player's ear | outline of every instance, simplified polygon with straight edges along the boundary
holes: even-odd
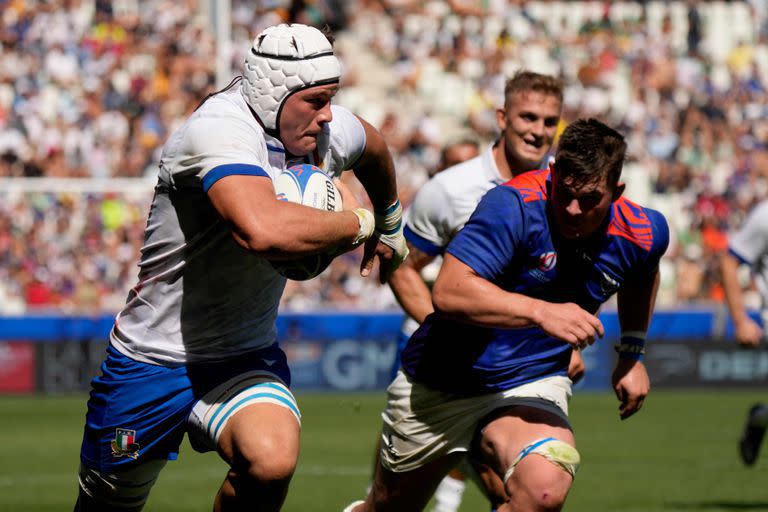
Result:
[[[615,187],[613,193],[612,202],[614,202],[620,198],[623,194],[624,191],[626,187],[625,183],[621,182],[619,182]]]
[[[504,108],[498,108],[496,111],[496,116],[497,124],[499,128],[502,132],[506,129],[507,123],[506,112]]]

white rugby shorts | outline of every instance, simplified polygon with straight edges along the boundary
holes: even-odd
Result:
[[[388,397],[387,405],[383,413],[381,460],[384,467],[393,472],[403,472],[416,469],[438,458],[454,452],[468,452],[480,421],[496,410],[522,405],[538,408],[559,416],[568,424],[568,405],[571,395],[571,380],[564,376],[553,376],[507,390],[481,395],[468,396],[438,391],[413,381],[401,370],[387,389]]]

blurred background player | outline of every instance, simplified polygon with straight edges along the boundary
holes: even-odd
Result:
[[[392,379],[400,366],[400,353],[411,334],[433,309],[431,290],[419,274],[437,263],[450,241],[467,221],[482,197],[489,189],[526,171],[545,168],[559,126],[563,99],[563,86],[559,80],[551,76],[523,70],[518,72],[505,83],[504,105],[496,110],[496,119],[500,135],[482,154],[446,170],[431,179],[420,189],[408,211],[404,232],[410,252],[408,261],[395,272],[390,281],[390,286],[408,317],[398,343],[398,349]],[[458,509],[465,486],[460,472],[456,471],[447,477],[436,490],[436,511],[450,512]],[[583,360],[578,351],[574,350],[569,374],[575,383],[584,373]]]
[[[380,262],[380,278],[385,280],[408,253],[399,227],[401,215],[392,160],[382,136],[365,121],[330,103],[339,87],[341,67],[328,38],[316,28],[296,24],[269,27],[257,36],[245,60],[242,80],[207,98],[165,144],[141,254],[139,279],[114,323],[102,375],[93,380],[81,453],[77,511],[141,510],[165,461],[175,459],[185,432],[196,451],[217,451],[230,468],[215,498],[214,510],[280,510],[299,454],[300,412],[292,394],[286,356],[276,341],[275,317],[286,280],[269,263],[330,250],[347,251],[367,240],[360,273],[369,274],[376,256]],[[333,177],[353,167],[378,213],[359,208],[335,213],[276,200],[273,181],[283,170],[298,163],[312,163]],[[354,199],[347,193],[344,202],[354,207]]]
[[[454,469],[449,473],[435,492],[435,503],[434,512],[456,512],[461,502],[461,498],[465,489],[465,476],[462,470]],[[430,177],[467,160],[477,157],[480,151],[480,145],[475,139],[464,138],[448,144],[441,151],[440,162],[434,171],[430,173]],[[410,337],[420,324],[411,316],[406,314],[398,336],[395,357],[390,374],[390,381],[394,379],[400,366],[400,355]],[[442,259],[439,255],[427,262],[418,270],[414,270],[427,288],[431,288],[437,276]],[[374,472],[379,460],[380,442],[377,438],[374,460]],[[392,281],[402,268],[402,265],[393,275],[389,282],[393,289]],[[432,311],[430,298],[429,310]]]
[[[567,377],[571,347],[583,348],[605,334],[602,324],[594,314],[617,291],[622,336],[612,382],[620,403],[620,417],[625,420],[639,410],[651,386],[643,362],[644,344],[659,281],[658,264],[668,245],[668,228],[663,215],[622,198],[624,187],[619,181],[627,146],[621,134],[594,119],[576,121],[564,131],[551,169],[525,173],[486,194],[464,228],[450,242],[432,295],[436,311],[428,316],[411,338],[402,356],[402,368],[388,390],[388,402],[383,415],[381,462],[367,500],[348,506],[347,511],[422,510],[447,471],[471,449],[479,428],[479,452],[505,486],[507,500],[498,510],[561,510],[580,460],[567,414],[572,382]]]
[[[768,201],[763,201],[755,206],[739,229],[729,237],[728,251],[721,255],[721,268],[725,299],[734,323],[736,339],[741,346],[755,348],[766,338],[763,328],[748,315],[743,292],[738,273],[739,266],[743,264],[749,266],[754,276],[758,292],[761,298],[761,319],[764,326],[768,317]],[[739,450],[742,461],[747,465],[753,465],[757,459],[759,451],[768,423],[768,405],[757,403],[750,408],[745,426],[739,442]]]

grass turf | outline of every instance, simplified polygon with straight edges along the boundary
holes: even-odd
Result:
[[[583,463],[564,510],[572,511],[703,511],[768,511],[768,446],[754,468],[744,468],[738,458],[736,445],[748,407],[755,401],[768,400],[765,393],[741,391],[654,391],[640,414],[622,423],[618,418],[617,402],[611,394],[577,393],[571,404],[571,415]],[[76,491],[76,473],[86,397],[79,396],[0,396],[0,511],[26,512],[71,510]],[[354,499],[361,498],[368,481],[383,394],[296,394],[303,412],[302,454],[284,510],[339,511]],[[151,495],[146,511],[179,512],[210,511],[213,496],[225,472],[225,465],[213,454],[197,455],[185,441],[179,461],[168,464]],[[489,508],[471,483],[462,504],[461,511],[485,511]]]

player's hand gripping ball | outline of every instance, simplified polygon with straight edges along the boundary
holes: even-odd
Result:
[[[278,176],[274,183],[278,200],[288,201],[332,212],[342,211],[342,200],[341,195],[331,178],[320,169],[310,164],[304,164],[291,167]],[[326,269],[337,253],[335,251],[301,257],[297,259],[270,262],[277,272],[288,279],[301,281],[310,279],[318,275]]]

